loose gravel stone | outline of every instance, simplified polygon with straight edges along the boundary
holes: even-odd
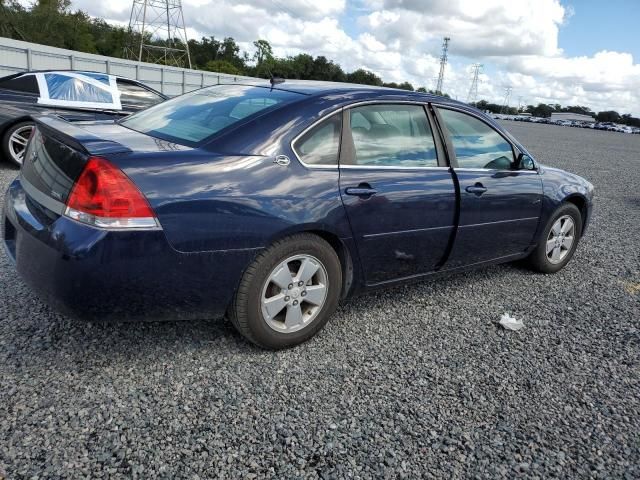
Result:
[[[588,232],[571,263],[557,275],[534,274],[517,264],[498,266],[364,296],[342,306],[320,335],[300,347],[276,353],[262,351],[248,344],[224,321],[103,324],[70,320],[41,303],[19,279],[4,252],[0,253],[0,475],[9,478],[323,478],[580,478],[640,478],[640,196],[640,136],[533,124],[505,123],[541,162],[581,174],[596,185],[596,210]],[[504,312],[524,321],[526,327],[517,332],[504,331],[497,323]],[[4,164],[0,168],[0,185],[3,191],[17,172]]]

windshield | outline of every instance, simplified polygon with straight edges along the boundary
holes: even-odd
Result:
[[[193,146],[198,144],[225,128],[237,123],[250,116],[277,105],[289,102],[301,97],[298,93],[253,86],[237,85],[217,85],[192,92],[172,99],[130,116],[123,120],[120,124],[133,130],[166,140]]]

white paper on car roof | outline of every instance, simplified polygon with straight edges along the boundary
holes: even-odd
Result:
[[[118,90],[115,76],[106,74],[89,72],[39,72],[35,73],[40,92],[38,103],[55,106],[121,110],[120,94]]]

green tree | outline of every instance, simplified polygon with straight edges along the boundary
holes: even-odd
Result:
[[[381,78],[376,75],[372,72],[364,69],[357,69],[357,70],[346,75],[346,81],[350,83],[363,84],[367,85],[382,86],[383,83]]]
[[[622,119],[621,118],[620,114],[616,111],[603,111],[598,113],[596,116],[596,120],[599,122],[612,122],[616,123],[620,121]]]
[[[551,113],[555,111],[555,106],[551,105],[540,103],[536,106],[530,105],[527,106],[526,112],[530,113],[532,116],[546,118],[550,117]]]
[[[259,67],[261,65],[266,61],[270,61],[273,60],[273,51],[271,46],[269,42],[265,40],[259,39],[261,40],[254,41],[253,44],[256,49],[256,51],[254,55],[254,59]]]
[[[15,0],[0,0],[0,36],[22,40],[27,40],[20,26],[20,19],[25,15],[25,8]]]
[[[243,72],[230,62],[226,60],[211,60],[205,64],[204,69],[205,70],[218,73],[224,73],[234,75],[242,75]]]

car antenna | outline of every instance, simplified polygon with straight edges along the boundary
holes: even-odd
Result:
[[[280,77],[276,77],[272,75],[274,74],[270,74],[270,79],[271,89],[273,89],[276,84],[280,84],[285,82],[285,79]]]

